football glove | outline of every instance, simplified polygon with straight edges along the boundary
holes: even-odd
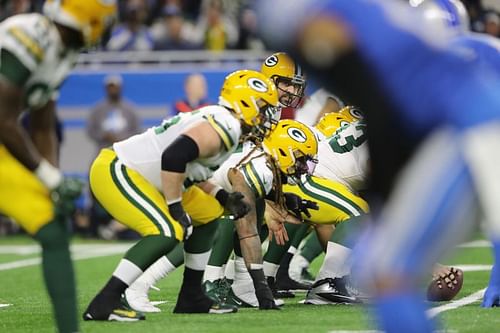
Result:
[[[250,269],[249,272],[252,278],[255,289],[255,293],[258,300],[260,310],[281,310],[276,304],[271,290],[264,275],[263,269],[258,269],[254,270]]]
[[[183,241],[184,240],[185,241],[190,237],[193,232],[193,227],[191,218],[184,210],[182,206],[180,201],[176,202],[168,205],[169,211],[171,216],[182,226],[184,233]]]
[[[250,206],[243,200],[244,196],[242,193],[238,192],[228,193],[227,199],[225,204],[225,208],[229,211],[231,215],[233,215],[234,219],[238,219],[246,215],[250,210]]]
[[[286,208],[294,214],[297,218],[301,219],[301,213],[304,213],[308,218],[312,217],[308,209],[319,210],[319,208],[316,202],[304,199],[297,195],[293,193],[284,193],[285,201]]]
[[[83,189],[84,183],[78,179],[74,178],[64,178],[61,182],[51,193],[51,198],[54,203],[55,210],[55,214],[57,218],[65,219],[70,217],[74,213],[75,209],[75,201],[81,194]]]

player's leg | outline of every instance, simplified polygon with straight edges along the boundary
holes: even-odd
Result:
[[[472,216],[474,202],[471,179],[456,145],[457,139],[452,133],[444,131],[436,133],[427,139],[401,174],[381,214],[375,218],[381,223],[375,226],[375,231],[356,246],[356,254],[355,271],[373,287],[377,294],[375,309],[383,329],[388,332],[430,332],[434,327],[425,314],[425,306],[418,287],[421,278],[430,271],[431,267],[442,253],[460,239],[474,220]]]
[[[293,257],[290,263],[289,274],[291,278],[295,280],[300,282],[305,281],[310,281],[315,280],[313,276],[309,271],[309,267],[312,261],[322,253],[323,253],[323,248],[320,243],[317,235],[314,231],[306,237],[304,244],[296,253]]]
[[[277,252],[281,255],[278,266],[274,266],[274,268],[278,267],[273,277],[275,278],[275,289],[282,294],[287,291],[298,290],[309,290],[310,284],[302,283],[292,279],[288,274],[290,262],[294,254],[295,254],[300,243],[307,234],[310,228],[308,224],[302,225],[287,225],[287,233],[289,227],[295,229],[291,236],[289,233],[290,241],[287,247],[280,247],[281,253]],[[274,252],[274,248],[271,248],[271,254],[275,256],[270,258],[276,260],[276,255]]]
[[[131,311],[121,303],[121,296],[128,287],[151,265],[161,257],[173,249],[183,236],[182,226],[169,215],[165,201],[159,191],[138,173],[125,167],[117,158],[113,151],[104,149],[93,163],[90,172],[90,183],[93,193],[106,210],[117,220],[141,234],[142,239],[129,249],[114,271],[112,276],[103,288],[91,302],[84,314],[84,320],[109,320],[132,321],[144,318],[142,314]]]
[[[311,289],[308,293],[306,297],[305,303],[319,305],[337,303],[357,303],[363,301],[367,296],[361,294],[358,290],[353,288],[349,277],[351,269],[350,260],[351,250],[358,235],[363,228],[365,216],[357,216],[349,219],[336,225],[330,239],[327,243],[326,254],[316,279]]]
[[[178,296],[176,305],[174,309],[174,313],[225,313],[236,312],[237,308],[217,302],[206,296],[202,289],[202,281],[206,265],[209,259],[218,225],[217,221],[223,212],[223,208],[216,199],[195,186],[191,186],[183,195],[183,205],[186,211],[193,219],[195,227],[192,235],[185,241],[184,250],[185,264],[182,285]]]
[[[77,308],[74,275],[69,248],[69,237],[66,221],[60,221],[54,220],[53,205],[46,190],[36,177],[12,157],[4,148],[0,145],[0,212],[15,219],[24,229],[40,243],[42,250],[42,264],[44,280],[52,303],[55,318],[59,332],[78,332]]]
[[[137,311],[144,312],[161,312],[160,308],[157,307],[151,303],[148,296],[149,290],[159,281],[167,276],[174,271],[184,263],[184,258],[183,243],[178,243],[167,255],[163,256],[152,265],[146,269],[146,271],[126,289],[125,294],[126,299],[131,308]]]

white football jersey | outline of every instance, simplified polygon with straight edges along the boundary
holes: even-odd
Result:
[[[252,142],[245,142],[241,150],[241,151],[233,153],[230,158],[222,164],[209,181],[214,184],[221,186],[225,190],[229,192],[233,192],[231,184],[228,178],[228,173],[230,169],[235,167],[241,162],[243,158],[245,159],[238,169],[243,175],[248,186],[254,193],[257,198],[265,197],[271,190],[273,185],[273,173],[266,160],[265,153],[260,149],[255,149],[246,159],[245,157],[248,155],[255,146]]]
[[[367,178],[369,153],[366,138],[366,125],[362,122],[358,121],[339,128],[335,134],[319,143],[318,148],[318,163],[315,168],[313,175],[318,177],[340,182],[355,192],[364,189]]]
[[[210,178],[215,170],[236,150],[241,134],[241,124],[225,107],[215,105],[204,107],[189,113],[181,113],[164,121],[160,126],[153,127],[142,133],[131,137],[123,141],[114,144],[113,147],[119,159],[128,167],[138,172],[161,191],[161,159],[163,151],[180,135],[187,129],[197,123],[204,121],[208,121],[219,135],[224,146],[217,155],[207,158],[199,158],[187,164],[186,169],[186,179],[190,183],[202,182]]]
[[[40,14],[28,14],[16,15],[7,19],[0,24],[0,48],[8,51],[31,73],[23,87],[26,95],[25,101],[27,106],[35,108],[43,106],[56,94],[59,87],[75,64],[78,56],[78,51],[66,49],[55,25],[46,17]]]

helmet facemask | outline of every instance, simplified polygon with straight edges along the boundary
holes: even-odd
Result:
[[[249,132],[256,137],[260,141],[261,141],[270,134],[272,130],[276,127],[277,123],[274,116],[277,111],[277,107],[272,106],[262,99],[260,99],[254,102],[259,110],[259,113],[252,123],[254,123]]]
[[[290,185],[294,185],[300,182],[300,178],[304,175],[312,175],[318,161],[315,156],[305,155],[297,149],[290,153],[294,156],[294,163],[292,166],[288,167],[285,173],[287,177],[287,181]]]
[[[299,77],[293,78],[294,79],[281,76],[274,76],[273,79],[278,90],[280,104],[287,107],[297,108],[301,103],[304,96],[306,83],[304,79]]]

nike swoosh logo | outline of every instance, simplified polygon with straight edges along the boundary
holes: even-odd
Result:
[[[236,304],[238,305],[242,305],[242,302],[235,299],[233,299]]]

